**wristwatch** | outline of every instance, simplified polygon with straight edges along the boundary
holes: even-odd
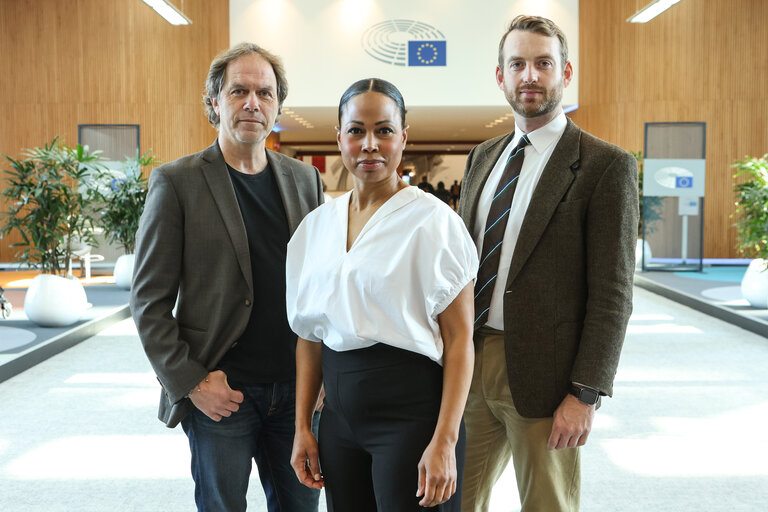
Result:
[[[600,395],[598,391],[590,388],[584,387],[579,387],[572,384],[570,391],[570,393],[583,403],[589,405],[595,405],[599,400]]]

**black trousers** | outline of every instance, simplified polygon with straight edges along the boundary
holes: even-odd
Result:
[[[321,469],[324,475],[328,512],[403,512],[427,510],[460,512],[461,488],[464,463],[465,437],[463,420],[456,450],[458,481],[457,491],[448,502],[430,509],[420,508],[416,495],[418,480],[418,463],[434,432],[441,407],[443,368],[425,356],[382,344],[378,344],[368,348],[337,353],[323,345],[322,364],[326,395],[319,428],[319,445]]]

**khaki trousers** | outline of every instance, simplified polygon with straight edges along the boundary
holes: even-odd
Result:
[[[467,438],[465,470],[463,488],[462,512],[488,512],[493,487],[512,456],[522,508],[522,512],[578,511],[580,495],[580,461],[578,448],[548,451],[547,444],[553,422],[553,418],[525,418],[516,413],[508,383],[503,332],[485,327],[475,332],[475,347],[476,351],[474,372],[465,412]]]

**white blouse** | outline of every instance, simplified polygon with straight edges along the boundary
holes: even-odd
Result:
[[[294,332],[304,339],[324,343],[333,350],[344,351],[369,347],[379,342],[422,354],[442,365],[443,347],[437,317],[476,276],[478,265],[477,250],[460,217],[439,199],[414,187],[408,187],[399,191],[378,209],[365,225],[347,253],[346,248],[350,192],[322,205],[305,217],[288,244],[286,274],[288,320]]]

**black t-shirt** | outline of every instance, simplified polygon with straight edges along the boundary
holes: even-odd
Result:
[[[229,172],[246,230],[250,254],[254,293],[251,316],[246,328],[234,347],[230,349],[217,366],[227,374],[229,383],[249,385],[290,380],[295,377],[295,358],[296,336],[291,330],[287,320],[285,297],[285,265],[289,228],[285,211],[271,167],[267,166],[262,172],[254,175],[241,173],[228,166]]]

